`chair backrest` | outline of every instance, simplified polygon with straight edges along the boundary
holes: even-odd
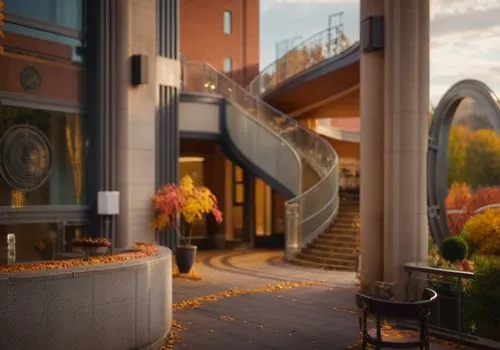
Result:
[[[370,314],[386,318],[399,319],[418,319],[429,316],[432,304],[437,300],[437,293],[430,289],[425,289],[423,293],[423,300],[417,301],[399,302],[401,301],[384,300],[369,296],[361,293],[357,293],[356,298],[356,303],[359,308]]]

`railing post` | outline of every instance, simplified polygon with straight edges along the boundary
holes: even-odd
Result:
[[[286,209],[286,260],[292,260],[300,250],[301,237],[300,222],[300,211],[299,204],[295,203],[290,203],[292,204],[287,204]]]

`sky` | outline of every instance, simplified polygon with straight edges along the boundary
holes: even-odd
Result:
[[[500,95],[500,20],[500,0],[431,0],[431,30],[430,75],[431,79],[430,92],[431,103],[436,105],[443,94],[457,81],[468,78],[480,80]],[[304,39],[328,27],[328,15],[343,11],[344,32],[353,42],[359,40],[359,0],[260,0],[261,12],[261,68],[265,67],[275,59],[275,44],[282,40],[300,36]]]

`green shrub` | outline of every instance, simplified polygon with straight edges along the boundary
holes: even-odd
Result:
[[[484,322],[491,323],[495,325],[500,325],[500,309],[498,306],[500,303],[500,258],[496,256],[477,256],[474,261],[475,265],[475,276],[468,285],[467,306],[469,316],[477,322]]]
[[[445,239],[441,244],[440,251],[443,258],[448,261],[452,262],[464,260],[468,257],[469,249],[467,242],[461,237],[457,236],[453,236]]]

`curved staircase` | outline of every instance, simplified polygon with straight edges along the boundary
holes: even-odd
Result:
[[[359,200],[341,200],[337,217],[330,225],[326,231],[320,234],[307,246],[298,254],[294,261],[296,263],[303,266],[342,271],[355,271],[357,266],[359,247]]]

